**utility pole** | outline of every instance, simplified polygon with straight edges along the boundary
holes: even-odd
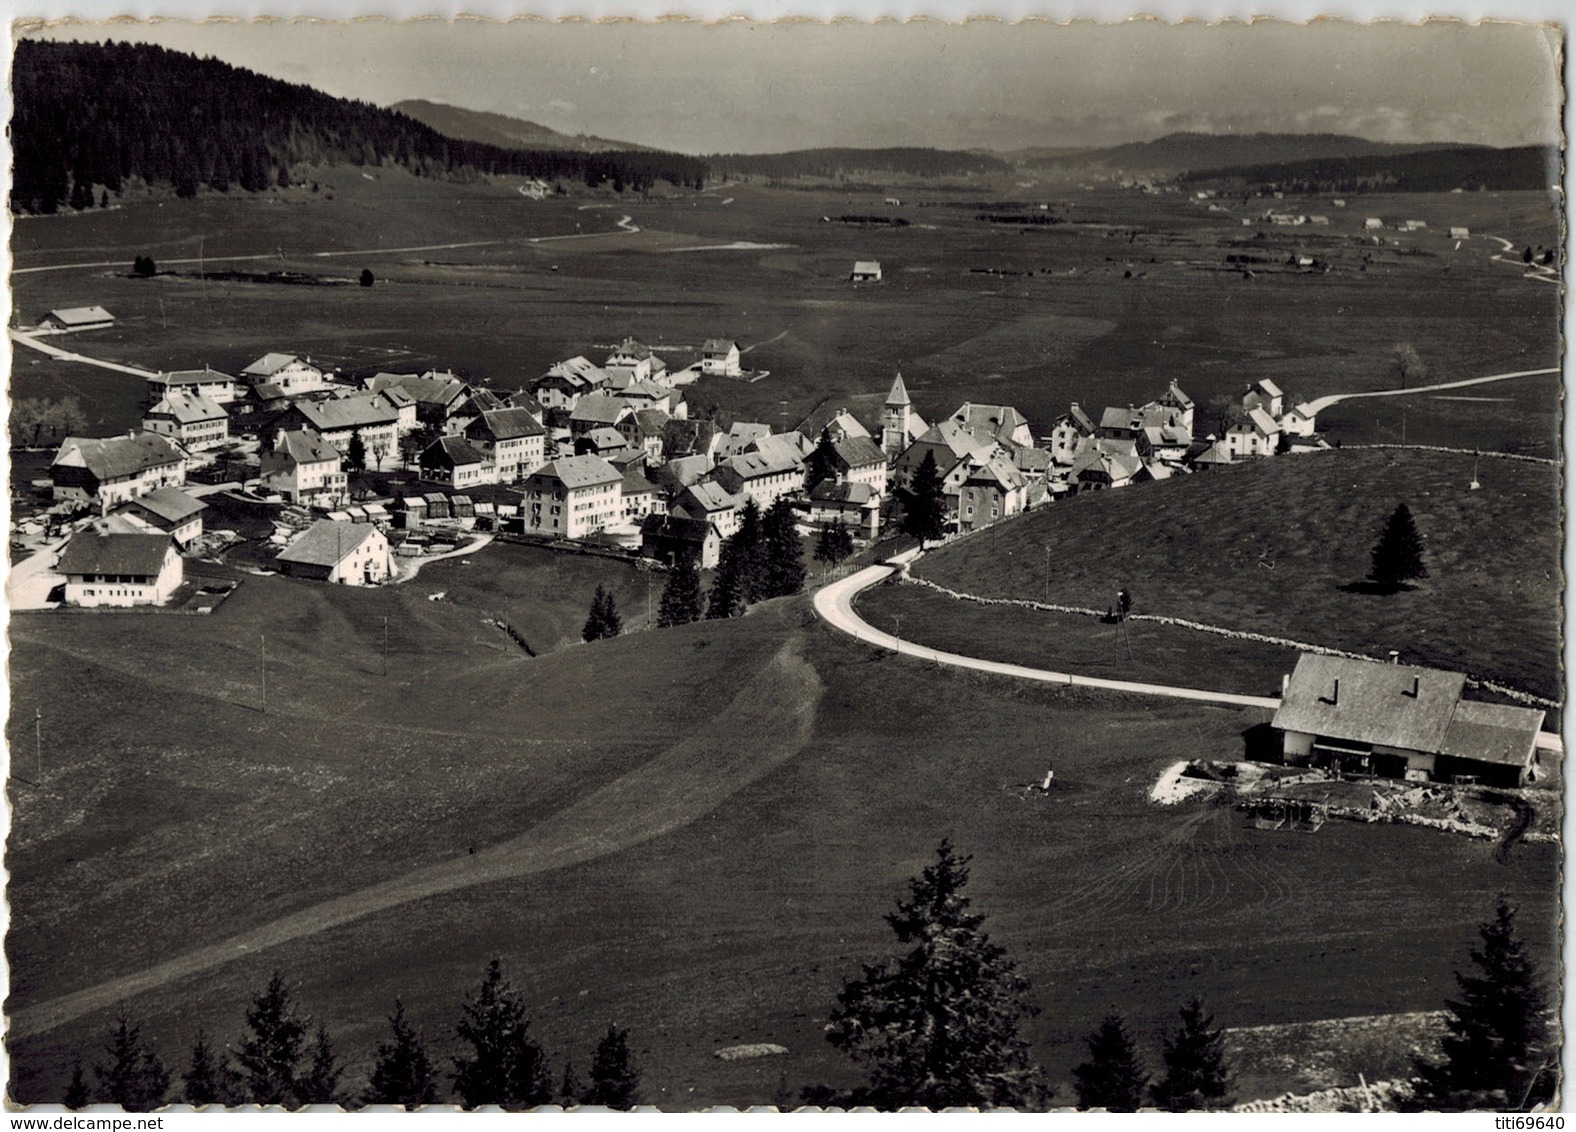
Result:
[[[383,616],[383,656],[382,675],[386,679],[388,675],[388,620],[387,615]]]
[[[42,778],[41,733],[41,709],[35,708],[35,749],[37,773],[37,781],[41,785]]]
[[[1046,550],[1047,557],[1043,600],[1045,604],[1049,604],[1049,586],[1051,577],[1052,561],[1052,550],[1051,546],[1047,545]]]
[[[895,624],[894,639],[896,647],[896,651],[900,654],[902,653],[902,644],[901,631],[902,615],[897,613],[894,617]]]
[[[266,707],[267,682],[266,677],[266,638],[265,634],[260,634],[260,669],[261,679],[260,683],[261,693],[261,705],[260,710],[265,713]]]

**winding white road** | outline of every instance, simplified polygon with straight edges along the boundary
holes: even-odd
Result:
[[[1450,382],[1405,388],[1328,395],[1309,402],[1309,408],[1314,414],[1343,401],[1362,398],[1393,397],[1461,388],[1524,377],[1557,374],[1562,371],[1558,368],[1545,368],[1532,370],[1503,373]]]

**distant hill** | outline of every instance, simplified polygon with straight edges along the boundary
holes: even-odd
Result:
[[[1455,189],[1507,191],[1544,189],[1561,180],[1559,153],[1555,147],[1529,146],[1503,149],[1475,146],[1458,146],[1410,152],[1352,157],[1328,157],[1309,160],[1200,170],[1186,175],[1183,179],[1192,183],[1229,181],[1245,187],[1273,187],[1280,190],[1311,193],[1380,191],[1391,192],[1443,192]]]
[[[12,73],[14,174],[9,202],[14,211],[49,213],[63,207],[90,208],[135,176],[189,198],[205,187],[217,191],[260,191],[289,182],[296,164],[400,165],[420,176],[511,175],[610,184],[616,189],[644,189],[659,179],[697,188],[704,186],[707,165],[696,158],[647,150],[596,152],[514,148],[450,138],[404,114],[263,76],[228,64],[150,45],[41,42],[23,39],[16,44]]]
[[[426,125],[447,137],[507,148],[545,149],[587,152],[620,151],[649,151],[649,147],[584,135],[568,135],[527,120],[420,99],[396,102],[391,109]]]
[[[1348,158],[1413,152],[1441,148],[1442,143],[1406,144],[1376,142],[1352,135],[1263,133],[1240,135],[1187,132],[1167,135],[1157,139],[1097,149],[1028,151],[1023,158],[1026,165],[1041,167],[1070,164],[1097,165],[1137,172],[1168,173],[1328,158]]]
[[[754,176],[774,178],[817,177],[826,178],[900,174],[914,176],[950,176],[1007,172],[1013,167],[1001,158],[982,152],[956,151],[917,147],[869,149],[849,148],[821,148],[770,154],[733,154],[708,156],[706,161],[715,173],[727,177]]]

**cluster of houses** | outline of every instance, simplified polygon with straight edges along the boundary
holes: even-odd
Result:
[[[1037,442],[1026,417],[1013,406],[967,402],[933,424],[918,414],[900,373],[893,379],[876,429],[841,408],[825,407],[794,429],[779,432],[762,422],[692,419],[681,386],[699,375],[736,376],[743,371],[736,342],[708,340],[695,364],[675,372],[650,348],[627,338],[598,365],[582,354],[554,364],[522,389],[502,392],[447,372],[381,373],[352,382],[296,354],[268,353],[232,375],[206,367],[148,377],[143,430],[108,438],[66,438],[51,465],[54,497],[97,512],[96,539],[146,531],[134,524],[153,524],[179,549],[199,535],[201,503],[179,491],[189,467],[239,436],[256,438],[259,493],[327,516],[279,554],[281,570],[348,583],[374,583],[390,576],[393,558],[386,535],[396,530],[482,526],[552,540],[596,540],[669,561],[692,553],[704,568],[714,564],[749,500],[763,510],[787,497],[808,529],[840,522],[861,538],[876,538],[887,499],[931,459],[941,480],[950,530],[973,531],[1063,495],[1167,478],[1318,442],[1308,406],[1292,406],[1269,379],[1252,385],[1223,436],[1195,437],[1195,403],[1173,382],[1162,397],[1143,406],[1107,407],[1097,420],[1074,403]],[[421,489],[359,504],[351,498],[351,477],[361,470],[414,472]],[[94,600],[142,600],[143,590],[107,594],[89,582]],[[106,567],[83,576],[125,575]]]

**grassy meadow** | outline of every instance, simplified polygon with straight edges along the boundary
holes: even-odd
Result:
[[[424,583],[366,594],[251,577],[213,617],[22,617],[14,624],[12,745],[25,754],[33,710],[43,712],[42,774],[20,760],[11,784],[13,1094],[24,1101],[59,1096],[75,1049],[88,1049],[116,1010],[130,1010],[174,1063],[200,1026],[225,1039],[238,1031],[245,999],[278,966],[299,982],[300,1001],[331,1028],[356,1077],[365,1073],[383,1014],[397,993],[446,1059],[457,1005],[489,956],[502,955],[554,1056],[583,1058],[608,1020],[630,1025],[651,1100],[671,1106],[768,1101],[777,1088],[851,1079],[819,1031],[841,982],[891,945],[881,917],[945,834],[975,856],[974,898],[1037,987],[1036,1049],[1063,1081],[1097,1016],[1115,1006],[1150,1040],[1186,994],[1201,990],[1233,1027],[1437,1008],[1450,971],[1497,891],[1521,901],[1532,935],[1552,949],[1558,852],[1524,844],[1502,866],[1488,845],[1417,829],[1330,824],[1316,838],[1255,831],[1227,809],[1152,806],[1146,791],[1175,758],[1233,756],[1262,713],[1171,704],[962,675],[869,649],[814,623],[804,598],[766,604],[741,621],[646,633],[525,660],[459,605],[426,601]],[[28,1030],[39,1006],[113,980],[347,900],[364,912],[254,951],[238,943],[128,1000],[104,1000],[57,1028]],[[779,1041],[791,1053],[765,1062],[720,1062],[716,1048],[746,1041]],[[1021,795],[1053,762],[1058,781],[1049,797]],[[390,676],[381,676],[381,624],[391,614]],[[268,659],[268,710],[258,709],[264,633]]]

